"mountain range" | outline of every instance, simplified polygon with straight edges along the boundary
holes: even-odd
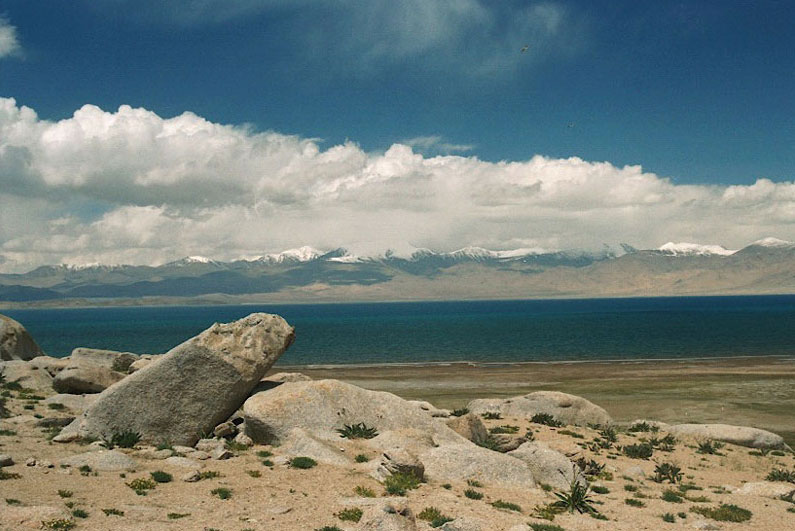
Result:
[[[719,246],[672,242],[651,250],[639,250],[627,244],[597,252],[528,250],[494,251],[473,246],[446,253],[420,249],[405,257],[388,251],[378,256],[355,256],[341,248],[324,252],[308,246],[226,263],[195,255],[158,266],[110,265],[99,264],[43,266],[23,274],[0,274],[0,304],[7,306],[264,302],[301,302],[512,298],[653,296],[795,293],[795,243],[767,237],[736,251]]]

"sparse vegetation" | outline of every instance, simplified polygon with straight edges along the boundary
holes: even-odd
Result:
[[[21,475],[17,473],[5,471],[3,468],[0,468],[0,480],[20,479]]]
[[[467,481],[467,485],[472,487],[481,488],[483,487],[483,484],[479,481],[475,479],[468,479]]]
[[[554,494],[557,499],[551,506],[571,513],[576,510],[579,513],[593,513],[598,512],[593,506],[594,501],[590,497],[589,487],[577,481],[576,473],[571,481],[568,492],[555,492]]]
[[[125,448],[133,448],[141,439],[141,434],[130,430],[125,431],[113,434],[110,440],[105,440],[108,449],[113,449],[114,447]]]
[[[177,513],[173,512],[167,514],[167,518],[173,520],[175,520],[183,518],[190,516],[190,513]]]
[[[363,514],[362,508],[355,507],[353,508],[347,508],[340,511],[336,514],[337,518],[343,521],[359,522]]]
[[[520,506],[514,503],[508,502],[499,499],[491,503],[492,506],[498,509],[504,509],[521,513],[522,511]]]
[[[261,458],[268,458],[273,456],[273,453],[267,450],[259,450],[256,455]]]
[[[773,469],[766,477],[766,480],[770,481],[781,482],[786,482],[795,483],[795,470],[790,471],[782,468]]]
[[[574,431],[566,429],[562,430],[561,429],[558,433],[562,435],[566,435],[575,438],[580,439],[584,439],[584,436]]]
[[[481,415],[482,418],[488,420],[498,420],[502,418],[501,414],[498,412],[486,412]]]
[[[258,470],[247,470],[246,472],[249,476],[253,478],[257,478],[261,477],[261,472]]]
[[[681,468],[671,463],[660,463],[655,468],[655,474],[652,479],[654,481],[660,483],[666,480],[673,484],[680,482],[682,478]]]
[[[644,422],[635,423],[627,429],[628,432],[635,433],[645,433],[647,432],[658,431],[653,429],[653,426],[644,421]]]
[[[413,473],[407,473],[397,472],[386,478],[384,484],[388,494],[393,495],[404,496],[407,490],[412,490],[418,488],[420,484],[420,480]]]
[[[364,422],[356,424],[348,425],[344,425],[344,427],[336,430],[340,435],[341,437],[351,439],[372,439],[378,435],[377,429],[373,427],[368,427]]]
[[[245,444],[238,442],[234,440],[226,440],[225,445],[226,449],[235,452],[242,452],[248,450],[249,447]]]
[[[671,523],[675,523],[675,516],[671,513],[666,513],[661,516],[661,517],[664,522]]]
[[[85,510],[77,508],[79,509],[73,509],[71,513],[73,517],[78,518],[88,518],[89,515]]]
[[[84,476],[89,476],[93,472],[90,466],[88,465],[83,465],[78,468],[78,469],[81,475]]]
[[[707,440],[698,443],[698,447],[696,452],[700,454],[717,455],[721,455],[718,450],[725,446],[721,443],[716,441]]]
[[[717,521],[736,522],[742,522],[750,520],[752,515],[751,511],[742,508],[732,504],[721,504],[718,508],[700,507],[691,507],[690,511],[712,519]]]
[[[125,512],[114,508],[105,508],[107,509],[102,509],[103,513],[107,516],[124,516]]]
[[[553,524],[533,523],[528,524],[533,531],[566,531],[562,527]]]
[[[11,430],[7,429],[0,429],[0,436],[15,436],[17,435],[16,431]]]
[[[369,462],[370,458],[363,454],[357,454],[354,459],[356,463],[362,463]]]
[[[555,418],[553,415],[545,413],[537,413],[531,418],[531,422],[548,426],[553,427],[562,427],[564,424]]]
[[[622,450],[624,454],[628,457],[636,459],[649,459],[653,454],[653,449],[651,445],[647,443],[639,443],[641,444],[636,444],[624,446]]]
[[[452,519],[442,514],[440,510],[434,507],[427,507],[418,514],[417,518],[424,520],[428,522],[432,528],[437,528],[442,526],[447,522],[452,521]]]
[[[231,498],[233,492],[229,489],[224,487],[219,487],[211,490],[211,494],[216,496],[222,500],[225,500]]]
[[[480,492],[473,489],[468,489],[464,491],[464,494],[467,498],[475,500],[479,500],[483,498],[483,494]]]
[[[61,411],[66,409],[64,405],[59,403],[51,403],[47,405],[49,409]]]
[[[57,530],[69,530],[73,529],[77,525],[74,521],[67,519],[54,519],[46,521],[42,521],[42,527],[46,529]]]
[[[292,458],[289,462],[289,466],[292,468],[303,469],[310,469],[316,466],[317,462],[313,459],[309,457],[301,456]]]
[[[220,472],[207,470],[208,471],[203,471],[199,472],[199,479],[201,480],[208,479],[217,478],[221,476]]]
[[[150,473],[152,479],[158,483],[167,483],[173,481],[173,476],[166,472],[159,470]]]
[[[592,477],[598,476],[603,473],[605,466],[592,459],[588,460],[581,456],[575,463],[580,470],[587,476]]]
[[[154,489],[156,486],[156,482],[149,478],[137,478],[126,484],[127,486],[134,490],[137,494],[142,496],[146,495],[148,490]]]
[[[375,493],[372,489],[362,486],[356,486],[353,490],[356,495],[362,497],[372,498],[377,497]]]
[[[494,434],[515,434],[519,432],[519,427],[511,425],[503,425],[501,426],[497,426],[489,429],[489,433]]]
[[[591,487],[591,491],[598,494],[607,494],[610,492],[609,488],[608,488],[604,486],[596,485]]]
[[[637,499],[633,498],[629,498],[625,499],[625,504],[634,507],[640,508],[645,507],[645,504],[641,501]]]
[[[69,498],[73,496],[73,492],[69,490],[62,490],[62,489],[57,491],[60,498]]]
[[[683,503],[683,498],[679,494],[672,490],[666,489],[661,496],[662,500],[671,503]]]
[[[465,415],[469,413],[469,412],[468,408],[464,407],[465,408],[454,409],[451,413],[452,416],[456,416],[457,417]]]

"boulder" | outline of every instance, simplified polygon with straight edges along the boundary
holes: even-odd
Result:
[[[113,450],[97,450],[71,456],[61,460],[60,465],[78,468],[87,465],[93,470],[98,471],[107,471],[128,470],[136,468],[137,464],[135,460],[123,453]]]
[[[335,465],[344,466],[348,465],[352,463],[352,459],[345,454],[337,447],[324,440],[320,440],[301,428],[294,428],[284,442],[279,448],[280,453],[286,456],[291,457],[303,456],[310,457],[319,462]]]
[[[568,490],[574,480],[583,485],[586,481],[579,468],[561,453],[540,442],[526,442],[515,450],[509,452],[508,455],[518,458],[526,464],[532,473],[534,478],[537,482],[549,485],[558,490]]]
[[[613,423],[610,415],[602,408],[581,397],[564,393],[552,391],[540,391],[521,396],[505,399],[479,399],[471,401],[466,407],[472,414],[481,415],[488,412],[500,413],[504,417],[510,417],[531,419],[535,414],[542,413],[549,414],[565,424],[582,425],[597,425],[606,426]]]
[[[279,372],[265,377],[259,382],[252,392],[253,394],[275,388],[284,383],[293,382],[311,381],[311,378],[301,373],[283,372]]]
[[[20,323],[13,319],[4,315],[0,314],[0,361],[23,360],[29,360],[45,354],[36,343],[32,337]]]
[[[463,437],[476,444],[480,444],[486,441],[489,436],[488,432],[480,417],[470,413],[458,417],[454,417],[447,421],[446,425]]]
[[[380,465],[390,474],[407,474],[412,475],[421,480],[424,480],[425,476],[423,463],[413,454],[402,448],[398,448],[390,449],[382,453],[382,459]]]
[[[83,412],[88,406],[94,402],[97,396],[96,394],[83,395],[67,394],[57,394],[47,398],[42,402],[46,405],[55,404],[59,404],[75,412]]]
[[[23,505],[9,505],[4,501],[0,501],[0,529],[9,530],[20,530],[25,529],[38,530],[42,529],[42,522],[47,522],[55,520],[70,520],[70,512],[63,507],[35,505],[31,506]]]
[[[418,407],[424,411],[428,412],[432,417],[436,417],[445,418],[450,417],[451,413],[450,410],[437,408],[432,404],[426,401],[411,400],[407,402]]]
[[[57,442],[75,433],[81,437],[110,438],[113,434],[131,430],[141,434],[143,442],[158,443],[164,440],[176,445],[193,446],[201,433],[210,433],[213,428],[230,417],[240,406],[265,373],[294,340],[294,329],[280,316],[256,313],[229,324],[216,324],[173,349],[154,362],[103,391],[88,409],[53,440]]]
[[[733,490],[733,494],[758,496],[776,499],[780,499],[783,497],[792,497],[795,493],[795,485],[784,482],[776,482],[762,481],[760,482],[752,482],[743,484],[740,488]]]
[[[3,375],[6,382],[15,382],[26,388],[32,389],[38,392],[52,392],[52,378],[46,370],[40,369],[23,360],[12,360],[10,361],[0,362],[0,371]]]
[[[417,531],[417,527],[415,518],[411,510],[405,502],[395,501],[391,501],[384,503],[366,507],[363,515],[358,526],[356,531]]]
[[[10,455],[4,454],[0,454],[0,467],[6,467],[14,465],[14,463],[13,459]]]
[[[131,353],[87,348],[75,348],[70,356],[68,365],[56,375],[53,381],[53,388],[60,393],[78,394],[87,393],[98,393],[124,378],[127,374],[128,367],[137,359],[137,355]]]
[[[713,440],[753,448],[789,449],[780,435],[764,430],[751,427],[720,424],[681,424],[668,426],[665,430],[678,437],[689,437],[694,439]]]
[[[44,370],[51,376],[53,377],[66,367],[69,363],[69,358],[59,358],[43,355],[34,358],[28,362],[31,367],[35,367],[39,369]]]
[[[492,483],[507,487],[526,488],[533,488],[537,485],[532,473],[525,462],[513,456],[482,448],[463,440],[463,444],[445,444],[430,449],[418,456],[424,465],[426,478],[430,481],[442,483],[454,481],[464,481],[468,479],[475,479],[487,483]]]

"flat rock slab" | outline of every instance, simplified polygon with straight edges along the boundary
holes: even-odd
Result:
[[[62,460],[59,464],[77,468],[87,465],[93,470],[102,471],[108,471],[129,470],[137,467],[137,462],[126,454],[113,450],[99,450],[72,456]]]
[[[505,399],[479,399],[471,401],[466,407],[470,412],[479,415],[486,413],[499,413],[504,417],[512,417],[529,419],[540,413],[551,415],[565,424],[585,426],[590,424],[605,426],[612,424],[612,418],[604,409],[583,398],[577,396],[555,391],[540,391],[521,396]]]
[[[765,430],[751,427],[720,424],[680,424],[668,426],[665,430],[676,436],[707,440],[714,440],[747,447],[756,448],[783,449],[788,447],[781,436]]]

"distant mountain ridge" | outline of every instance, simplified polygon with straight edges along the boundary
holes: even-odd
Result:
[[[97,264],[42,266],[23,274],[0,274],[0,302],[17,302],[155,298],[243,297],[267,300],[379,300],[465,298],[506,298],[673,295],[678,294],[795,293],[795,243],[767,237],[736,251],[719,246],[669,242],[656,249],[640,250],[623,243],[616,249],[606,246],[599,252],[523,249],[496,251],[471,246],[447,253],[418,248],[406,257],[389,251],[377,256],[356,256],[341,248],[325,251],[307,246],[223,263],[204,256],[190,256],[158,266]]]

